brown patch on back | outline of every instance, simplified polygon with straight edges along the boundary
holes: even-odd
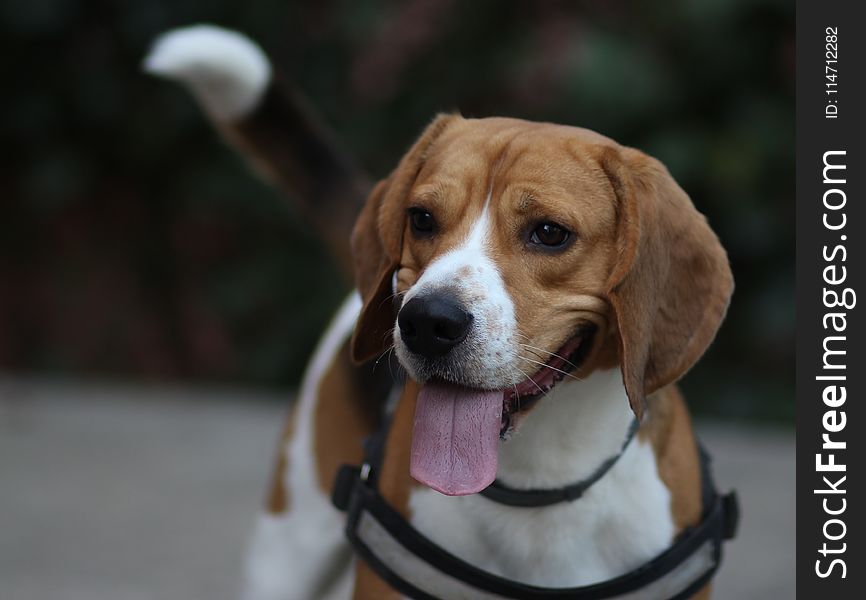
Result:
[[[637,434],[640,441],[647,441],[652,445],[660,478],[671,493],[671,513],[677,532],[699,523],[702,513],[701,480],[699,456],[688,410],[683,398],[677,387],[672,384],[661,389],[648,398],[649,415]],[[692,600],[709,600],[711,593],[711,584],[707,584],[692,596]]]
[[[375,430],[380,421],[382,398],[385,390],[382,372],[374,373],[370,365],[355,366],[349,356],[349,346],[348,341],[341,346],[320,382],[313,418],[313,448],[320,490],[329,495],[337,470],[343,464],[359,464],[362,459],[362,440]],[[288,443],[294,434],[297,404],[292,409],[280,437],[279,450],[265,500],[265,509],[272,514],[281,514],[289,509],[290,495],[286,483],[286,472],[290,465]]]
[[[673,384],[660,390],[649,398],[649,414],[637,437],[652,444],[660,477],[671,493],[671,509],[674,523],[678,531],[698,523],[702,512],[700,465],[697,446],[687,408],[679,391]]]
[[[284,513],[288,509],[290,501],[289,495],[285,480],[288,463],[288,441],[293,436],[295,416],[297,404],[291,410],[285,422],[283,431],[280,437],[277,458],[269,485],[265,503],[266,511],[275,515]]]
[[[405,518],[409,518],[408,500],[411,489],[420,485],[409,476],[410,466],[411,438],[417,394],[420,386],[415,382],[408,380],[393,415],[383,456],[383,463],[378,478],[378,488],[383,498]],[[357,561],[354,600],[398,599],[402,597],[393,590],[384,582],[362,561]]]
[[[353,596],[353,600],[400,600],[404,597],[392,588],[377,575],[373,571],[365,562],[358,560],[356,563],[356,573],[355,586]]]
[[[392,419],[384,453],[384,458],[378,480],[381,493],[388,503],[405,517],[409,518],[408,507],[409,494],[412,488],[420,485],[410,477],[410,452],[416,402],[420,387],[418,383],[408,380],[403,390]]]
[[[342,464],[360,464],[363,458],[363,440],[377,428],[380,422],[381,398],[376,395],[377,382],[371,364],[356,366],[349,356],[349,342],[343,344],[322,379],[317,394],[313,424],[314,429],[313,446],[319,486],[326,494],[330,494],[337,471]],[[382,366],[379,370],[387,372],[387,366]]]

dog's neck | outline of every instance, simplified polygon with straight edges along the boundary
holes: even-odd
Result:
[[[506,441],[500,442],[498,477],[500,482],[515,488],[552,488],[565,486],[588,477],[606,460],[619,453],[633,419],[619,369],[615,368],[593,372],[585,380],[567,379],[559,383],[526,417],[520,428]]]

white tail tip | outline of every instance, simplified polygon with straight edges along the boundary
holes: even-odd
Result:
[[[217,121],[236,121],[248,115],[257,106],[271,79],[271,66],[265,54],[259,46],[247,37],[234,31],[210,25],[197,25],[169,31],[159,36],[154,42],[143,63],[143,69],[148,73],[181,82],[189,88],[208,113]]]

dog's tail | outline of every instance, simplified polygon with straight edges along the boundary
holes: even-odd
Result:
[[[259,173],[282,189],[296,202],[316,228],[344,272],[351,282],[352,265],[349,249],[350,232],[370,187],[369,179],[337,141],[336,137],[292,86],[275,74],[270,62],[259,46],[242,34],[210,25],[198,25],[169,31],[157,38],[142,65],[148,73],[178,81],[190,90],[221,135],[244,156]]]

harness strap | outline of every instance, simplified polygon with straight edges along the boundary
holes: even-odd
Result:
[[[384,500],[356,467],[342,467],[339,473],[334,495],[334,505],[348,512],[346,534],[356,553],[386,582],[401,593],[419,600],[434,600],[444,598],[477,598],[483,600],[519,599],[524,600],[635,600],[646,597],[684,600],[705,585],[716,571],[721,561],[722,541],[733,536],[738,518],[737,498],[733,492],[723,496],[715,495],[701,522],[681,534],[669,549],[636,569],[619,577],[593,585],[570,588],[543,588],[507,579],[482,570],[456,557],[421,534]]]
[[[344,465],[339,469],[331,500],[339,510],[347,512],[346,534],[356,553],[389,585],[406,596],[420,600],[434,600],[445,598],[492,600],[514,599],[529,600],[636,600],[644,598],[663,598],[667,600],[684,600],[703,587],[714,574],[721,562],[723,541],[734,537],[739,517],[738,501],[735,492],[719,496],[712,479],[709,454],[699,445],[702,502],[705,509],[700,523],[682,532],[668,549],[650,561],[619,577],[592,585],[570,588],[545,588],[507,579],[482,570],[462,560],[436,544],[419,532],[378,493],[376,478],[389,425],[387,421],[365,444],[366,462],[360,467]],[[563,488],[548,490],[515,490],[494,482],[495,493],[483,494],[492,500],[513,506],[543,506],[576,499],[607,472],[621,455],[622,451],[604,463],[587,479]],[[626,436],[623,452],[634,436],[638,425],[636,421]]]
[[[639,422],[634,418],[619,453],[605,460],[588,478],[569,485],[558,488],[540,489],[517,489],[508,487],[497,480],[479,493],[483,496],[497,503],[515,507],[539,507],[548,506],[562,502],[571,502],[580,498],[586,491],[609,471],[623,454],[638,430]]]

